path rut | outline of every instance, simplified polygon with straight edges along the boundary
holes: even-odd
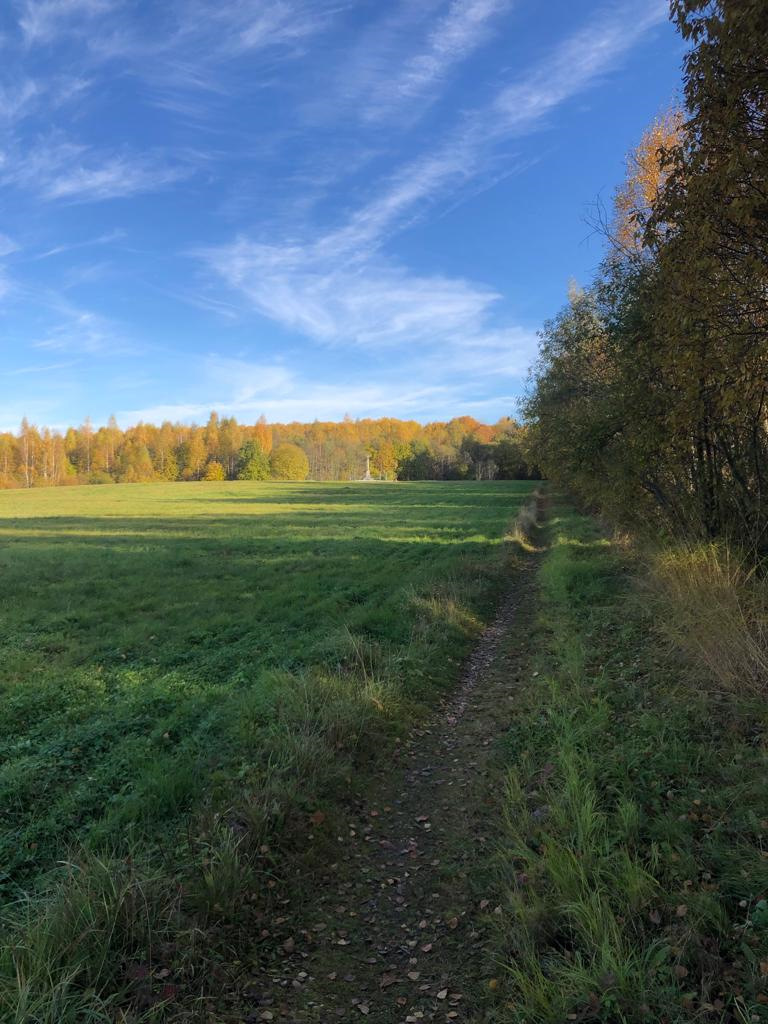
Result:
[[[316,881],[303,906],[279,921],[287,936],[266,981],[241,994],[243,1022],[286,1021],[303,1024],[367,1019],[378,1024],[418,1024],[431,1021],[476,1022],[492,1019],[495,984],[488,940],[500,894],[492,864],[499,827],[504,765],[500,747],[514,713],[515,693],[526,673],[530,619],[534,610],[535,559],[516,565],[510,591],[467,662],[459,686],[422,727],[413,730],[361,804],[349,808],[334,838],[339,856]]]

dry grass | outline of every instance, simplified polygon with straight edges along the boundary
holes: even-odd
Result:
[[[746,559],[724,545],[708,544],[678,548],[666,551],[655,559],[651,579],[665,611],[661,618],[663,632],[701,674],[702,686],[733,692],[764,693],[768,687],[768,584]]]
[[[519,544],[525,551],[537,550],[538,542],[537,538],[543,517],[545,499],[541,490],[537,488],[533,493],[528,501],[523,504],[513,522],[506,539]]]

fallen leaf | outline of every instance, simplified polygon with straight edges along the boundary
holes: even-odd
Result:
[[[295,940],[291,937],[290,937],[284,941],[282,947],[285,953],[290,954],[295,950]]]
[[[414,982],[418,980],[420,976],[420,972],[416,971],[411,971],[406,975],[410,980]]]
[[[382,989],[390,986],[396,983],[398,979],[396,975],[390,973],[386,973],[381,976],[379,984]]]
[[[448,988],[440,990],[437,994],[437,1000],[446,1000],[448,993]]]
[[[370,1011],[368,1005],[360,1002],[357,1006],[358,1010],[364,1015],[368,1015]]]
[[[683,904],[677,906],[676,911],[676,917],[685,917],[688,912],[688,907]]]

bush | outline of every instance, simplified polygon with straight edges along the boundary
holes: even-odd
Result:
[[[269,480],[270,470],[269,459],[259,444],[255,441],[249,439],[241,448],[238,454],[238,463],[237,480]]]
[[[309,464],[305,453],[296,445],[289,443],[283,443],[273,451],[270,459],[272,475],[277,480],[303,481],[309,476]]]
[[[204,481],[222,481],[226,479],[226,474],[224,468],[221,463],[215,460],[213,460],[207,464],[203,477]]]

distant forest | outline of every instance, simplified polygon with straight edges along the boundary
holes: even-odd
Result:
[[[245,479],[322,480],[354,480],[363,478],[369,458],[371,476],[383,480],[470,479],[517,479],[538,478],[538,470],[526,461],[524,428],[508,417],[489,426],[467,416],[426,424],[389,418],[270,425],[263,417],[251,426],[212,413],[204,426],[165,422],[158,426],[141,423],[122,431],[113,417],[106,426],[95,428],[88,420],[63,432],[35,427],[24,420],[18,433],[0,433],[0,488],[86,484]]]

